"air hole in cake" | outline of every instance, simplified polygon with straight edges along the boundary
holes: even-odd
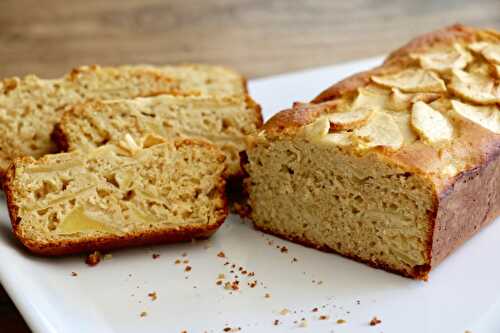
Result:
[[[223,118],[222,122],[222,126],[223,130],[227,130],[230,126],[231,128],[232,123],[230,119],[224,118]]]
[[[43,181],[41,187],[35,191],[35,195],[36,199],[40,199],[44,198],[50,193],[55,191],[56,190],[56,186],[52,183],[47,181]]]
[[[291,174],[289,175],[293,175],[294,173],[293,168],[292,170],[289,166],[285,165],[282,165],[280,171],[286,173]]]
[[[51,232],[52,231],[56,229],[59,222],[59,217],[58,219],[57,213],[54,212],[50,214],[48,218],[48,228]]]
[[[123,200],[128,201],[129,201],[135,197],[135,191],[131,190],[130,190],[128,191],[127,191],[123,197]]]
[[[106,190],[102,189],[97,189],[96,191],[98,195],[100,198],[104,198],[110,195],[110,192]]]
[[[114,174],[109,175],[105,176],[106,181],[110,184],[111,184],[117,188],[119,188],[119,185],[116,179],[116,175]]]
[[[192,216],[192,212],[190,211],[186,211],[182,213],[182,218],[188,218]]]
[[[148,117],[152,118],[156,118],[156,115],[154,114],[152,114],[142,111],[140,113],[145,116]],[[125,114],[120,115],[123,117],[124,117],[128,116]]]
[[[66,179],[62,179],[62,189],[63,191],[67,189],[71,181]]]

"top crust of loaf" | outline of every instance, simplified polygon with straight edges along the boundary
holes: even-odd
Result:
[[[495,157],[500,149],[500,110],[494,98],[489,95],[481,96],[464,96],[462,87],[450,87],[455,74],[469,79],[464,71],[452,69],[443,73],[430,69],[422,69],[426,77],[419,77],[418,85],[425,83],[425,91],[418,91],[421,87],[413,87],[407,84],[400,89],[390,88],[394,79],[408,74],[408,69],[415,68],[415,73],[420,68],[424,57],[431,57],[440,52],[445,53],[458,52],[468,66],[475,65],[479,72],[485,66],[489,68],[487,87],[492,87],[492,96],[500,99],[498,84],[500,64],[496,64],[495,74],[495,57],[477,50],[488,43],[497,48],[500,43],[500,34],[496,31],[471,28],[457,24],[419,37],[392,53],[381,66],[352,76],[328,88],[309,103],[297,103],[290,109],[278,113],[265,124],[263,134],[253,140],[267,139],[272,140],[303,135],[308,130],[320,136],[326,135],[326,140],[352,153],[376,152],[380,158],[430,179],[435,185],[436,193],[444,193],[460,174],[486,164]],[[383,90],[388,94],[396,94],[398,99],[415,98],[403,112],[394,112],[391,116],[396,122],[389,121],[376,112],[354,115],[344,114],[341,123],[334,116],[351,107],[345,107],[358,97],[363,89],[369,95],[371,89]],[[361,127],[364,133],[360,133],[362,149],[350,149],[346,137],[350,131],[355,131]],[[397,135],[387,136],[393,126],[400,126],[402,120],[406,129]],[[445,107],[432,102],[440,97],[448,101]],[[379,143],[369,145],[371,136],[378,136]],[[347,118],[352,128],[345,128]],[[448,103],[453,99],[453,108]],[[482,104],[473,101],[478,99]]]

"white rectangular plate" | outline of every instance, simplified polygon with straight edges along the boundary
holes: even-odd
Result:
[[[0,280],[34,332],[170,332],[224,332],[224,328],[241,328],[241,332],[327,332],[464,333],[466,329],[474,333],[500,332],[500,268],[498,257],[500,250],[500,223],[493,223],[465,244],[433,271],[428,282],[414,281],[368,267],[333,254],[324,253],[287,242],[254,230],[250,224],[232,215],[210,240],[183,244],[139,248],[114,252],[111,260],[105,260],[95,267],[86,266],[83,256],[47,259],[33,256],[26,252],[12,236],[3,198],[0,210]],[[276,111],[290,106],[293,101],[307,101],[332,83],[350,74],[376,65],[382,59],[378,58],[250,81],[251,94],[262,105],[266,119]],[[239,291],[231,291],[215,283],[219,274],[224,274],[226,281],[233,281],[238,274]],[[375,315],[383,322],[373,328],[368,323]],[[240,273],[239,266],[256,274],[252,277]],[[148,294],[155,292],[158,299],[152,300]],[[222,250],[227,258],[216,256]],[[160,254],[159,258],[153,260],[152,253]],[[186,265],[193,267],[190,272],[185,271]],[[346,323],[336,323],[340,318]],[[280,249],[285,245],[288,251]]]

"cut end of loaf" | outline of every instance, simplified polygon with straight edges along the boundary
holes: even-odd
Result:
[[[359,155],[332,145],[313,144],[302,139],[258,143],[248,151],[249,161],[246,167],[250,177],[247,181],[250,198],[251,218],[257,228],[293,241],[322,250],[335,252],[373,266],[414,278],[426,279],[431,264],[430,251],[433,223],[434,196],[432,185],[420,176],[408,172],[380,158],[374,153]]]
[[[78,67],[63,77],[49,80],[30,75],[23,78],[14,77],[0,81],[0,108],[5,110],[2,121],[5,126],[0,133],[0,173],[4,173],[11,161],[17,157],[28,156],[38,157],[56,152],[57,148],[51,140],[50,134],[54,126],[60,119],[64,111],[75,105],[89,101],[123,99],[152,96],[167,94],[174,96],[213,96],[233,98],[233,97],[244,98],[247,92],[246,82],[240,74],[219,66],[203,65],[188,65],[155,67],[146,65],[113,67],[101,67],[93,65]]]
[[[245,139],[247,135],[256,133],[262,122],[259,106],[248,97],[186,96],[176,96],[164,95],[154,97],[131,100],[119,100],[104,102],[94,102],[80,105],[65,113],[52,134],[54,140],[62,150],[91,149],[107,143],[116,143],[123,133],[129,133],[137,140],[146,135],[152,133],[168,139],[183,138],[192,138],[205,140],[214,144],[220,148],[227,158],[228,172],[232,177],[239,177],[242,173],[239,154],[246,149]]]
[[[23,158],[15,161],[8,172],[5,187],[10,215],[15,234],[30,251],[46,255],[59,255],[94,250],[101,250],[136,245],[180,241],[208,237],[222,224],[228,212],[225,194],[225,158],[217,148],[206,143],[190,140],[153,144],[146,148],[141,148],[126,139],[119,145],[107,145],[85,153],[77,152],[46,156],[37,161],[32,158]]]

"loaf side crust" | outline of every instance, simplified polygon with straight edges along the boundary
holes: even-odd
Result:
[[[432,245],[430,249],[431,259],[431,266],[434,267],[442,261],[463,243],[487,225],[495,220],[500,214],[500,143],[497,150],[492,153],[484,163],[471,170],[463,172],[454,179],[447,188],[439,194],[437,215],[433,223]]]
[[[226,176],[224,171],[217,187],[217,195],[223,204],[216,208],[217,220],[212,224],[202,227],[195,227],[191,226],[179,227],[175,230],[166,230],[139,232],[123,236],[107,236],[96,239],[85,239],[66,241],[58,241],[48,244],[43,244],[24,238],[20,231],[20,218],[18,215],[19,208],[14,199],[13,181],[15,174],[17,162],[27,159],[31,159],[31,157],[19,157],[9,167],[5,175],[3,185],[10,218],[14,234],[27,249],[33,253],[44,256],[59,256],[99,250],[103,251],[128,247],[132,247],[144,245],[163,244],[188,241],[195,239],[205,239],[210,237],[224,222],[229,212],[226,194]],[[202,146],[215,151],[216,147],[206,142],[200,140],[184,139],[175,142],[176,146],[187,145],[197,145]],[[224,160],[225,158],[219,150],[220,159]]]

